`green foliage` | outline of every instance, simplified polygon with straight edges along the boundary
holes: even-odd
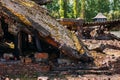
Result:
[[[98,13],[99,12],[105,13],[105,12],[109,13],[110,9],[110,1],[108,0],[96,0],[97,4]]]
[[[120,19],[120,11],[114,11],[112,12],[108,13],[110,14],[105,13],[106,17],[107,15],[108,20]]]
[[[96,0],[87,0],[86,3],[85,15],[85,19],[88,21],[91,21],[94,16],[98,13],[97,8],[94,6],[97,6],[97,4]]]
[[[78,0],[74,0],[73,4],[73,8],[74,16],[76,19],[78,16]]]
[[[49,11],[52,16],[56,18],[59,18],[60,17],[59,12],[59,7],[58,0],[52,0],[54,1],[44,6],[49,10]]]
[[[50,12],[53,17],[58,18],[77,18],[79,17],[85,19],[87,21],[92,21],[93,16],[94,17],[100,12],[104,13],[108,18],[109,20],[114,19],[120,19],[120,0],[53,0],[53,2],[49,4],[46,5],[47,8]]]
[[[64,6],[63,4],[64,10],[64,17],[66,18],[67,17],[67,13],[68,5],[68,0],[63,0],[64,2]]]
[[[80,18],[84,19],[85,17],[85,1],[87,0],[81,0],[81,11]]]
[[[66,18],[67,16],[67,9],[68,5],[67,7],[68,0],[59,0],[59,8],[60,6],[59,10],[60,18]]]
[[[73,6],[72,4],[69,4],[67,10],[67,18],[75,18],[73,8],[72,10]]]
[[[110,11],[110,1],[108,0],[87,0],[87,4],[86,2],[87,6],[85,12],[85,17],[87,21],[92,21],[92,18],[96,16],[99,12],[106,13],[108,14]]]
[[[120,11],[120,0],[111,0],[111,2],[112,10],[116,11],[116,10]]]
[[[59,0],[60,10],[59,8],[60,18],[64,18],[64,1],[63,0]]]

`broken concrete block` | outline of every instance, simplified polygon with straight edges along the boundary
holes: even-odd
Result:
[[[58,59],[57,62],[58,60],[58,64],[63,64],[64,63],[71,64],[71,61],[68,59]]]

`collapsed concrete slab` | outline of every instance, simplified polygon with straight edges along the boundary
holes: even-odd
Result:
[[[53,46],[58,48],[61,52],[71,57],[75,58],[80,59],[83,54],[87,53],[86,49],[83,43],[82,42],[78,42],[80,41],[74,33],[72,33],[67,29],[61,25],[53,18],[49,15],[49,12],[48,12],[40,6],[34,2],[30,0],[1,0],[0,3],[0,12],[1,16],[5,18],[5,20],[10,20],[8,21],[7,21],[9,25],[14,24],[16,24],[13,26],[15,26],[17,30],[14,32],[13,33],[13,34],[17,33],[18,37],[19,38],[21,37],[18,34],[20,30],[27,33],[28,34],[34,34],[36,31],[39,36],[39,38],[45,41]],[[18,44],[19,46],[20,39],[19,39]],[[6,17],[7,15],[7,19]],[[20,46],[18,47],[20,48]]]

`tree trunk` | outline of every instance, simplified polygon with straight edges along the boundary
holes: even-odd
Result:
[[[84,19],[85,17],[85,0],[81,0],[82,4],[81,2],[81,13],[80,18]]]

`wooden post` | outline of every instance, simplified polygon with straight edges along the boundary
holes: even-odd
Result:
[[[34,30],[34,34],[35,44],[38,52],[42,52],[42,50],[40,42],[39,35],[37,31],[38,30]]]
[[[18,36],[19,35],[15,36],[14,43],[15,46],[13,54],[15,57],[15,58],[19,58],[19,54],[18,43]]]
[[[21,31],[19,31],[18,36],[18,43],[17,47],[18,45],[19,54],[22,55],[22,50],[21,45],[22,47],[22,42]]]
[[[20,58],[18,57],[22,54],[21,45],[22,41],[21,43],[21,35],[20,28],[18,28],[18,32],[16,36],[15,34],[14,41],[13,42],[15,46],[13,54],[18,60]]]

